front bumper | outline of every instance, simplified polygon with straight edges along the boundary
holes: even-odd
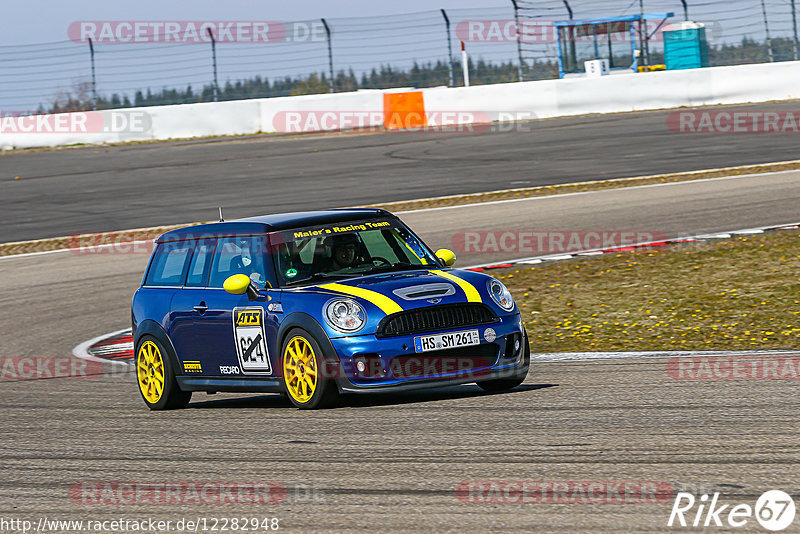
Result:
[[[378,338],[374,334],[330,339],[340,363],[340,373],[337,379],[338,388],[344,392],[397,391],[471,383],[480,381],[516,377],[527,372],[529,365],[529,351],[525,350],[527,341],[520,314],[500,317],[498,322],[487,325],[426,333],[425,335],[478,329],[480,337],[480,345],[428,352],[416,353],[414,339],[420,334],[382,338]],[[486,340],[487,328],[495,331],[494,340]],[[360,372],[355,364],[359,361],[365,362],[366,371]]]

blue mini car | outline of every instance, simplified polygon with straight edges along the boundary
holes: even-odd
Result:
[[[132,299],[132,322],[137,382],[146,405],[154,410],[186,407],[193,392],[275,392],[285,394],[297,408],[312,409],[334,404],[340,393],[404,390],[475,382],[487,391],[507,390],[522,383],[528,372],[531,351],[518,308],[506,287],[494,278],[481,273],[450,269],[456,258],[450,250],[433,251],[393,214],[381,209],[345,209],[263,216],[172,230],[159,237],[142,282]]]

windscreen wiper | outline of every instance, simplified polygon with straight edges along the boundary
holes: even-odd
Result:
[[[364,274],[373,274],[383,272],[424,269],[426,267],[423,265],[416,265],[406,262],[397,262],[390,265],[383,265],[375,267],[366,273]]]

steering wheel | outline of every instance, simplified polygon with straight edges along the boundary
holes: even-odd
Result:
[[[372,256],[371,260],[373,264],[376,264],[376,266],[388,265],[392,265],[392,262],[388,260],[385,258],[377,256]]]

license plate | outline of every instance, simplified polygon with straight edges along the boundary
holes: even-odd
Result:
[[[414,341],[415,349],[417,353],[455,348],[460,347],[477,345],[480,344],[479,330],[466,331],[415,337]]]

